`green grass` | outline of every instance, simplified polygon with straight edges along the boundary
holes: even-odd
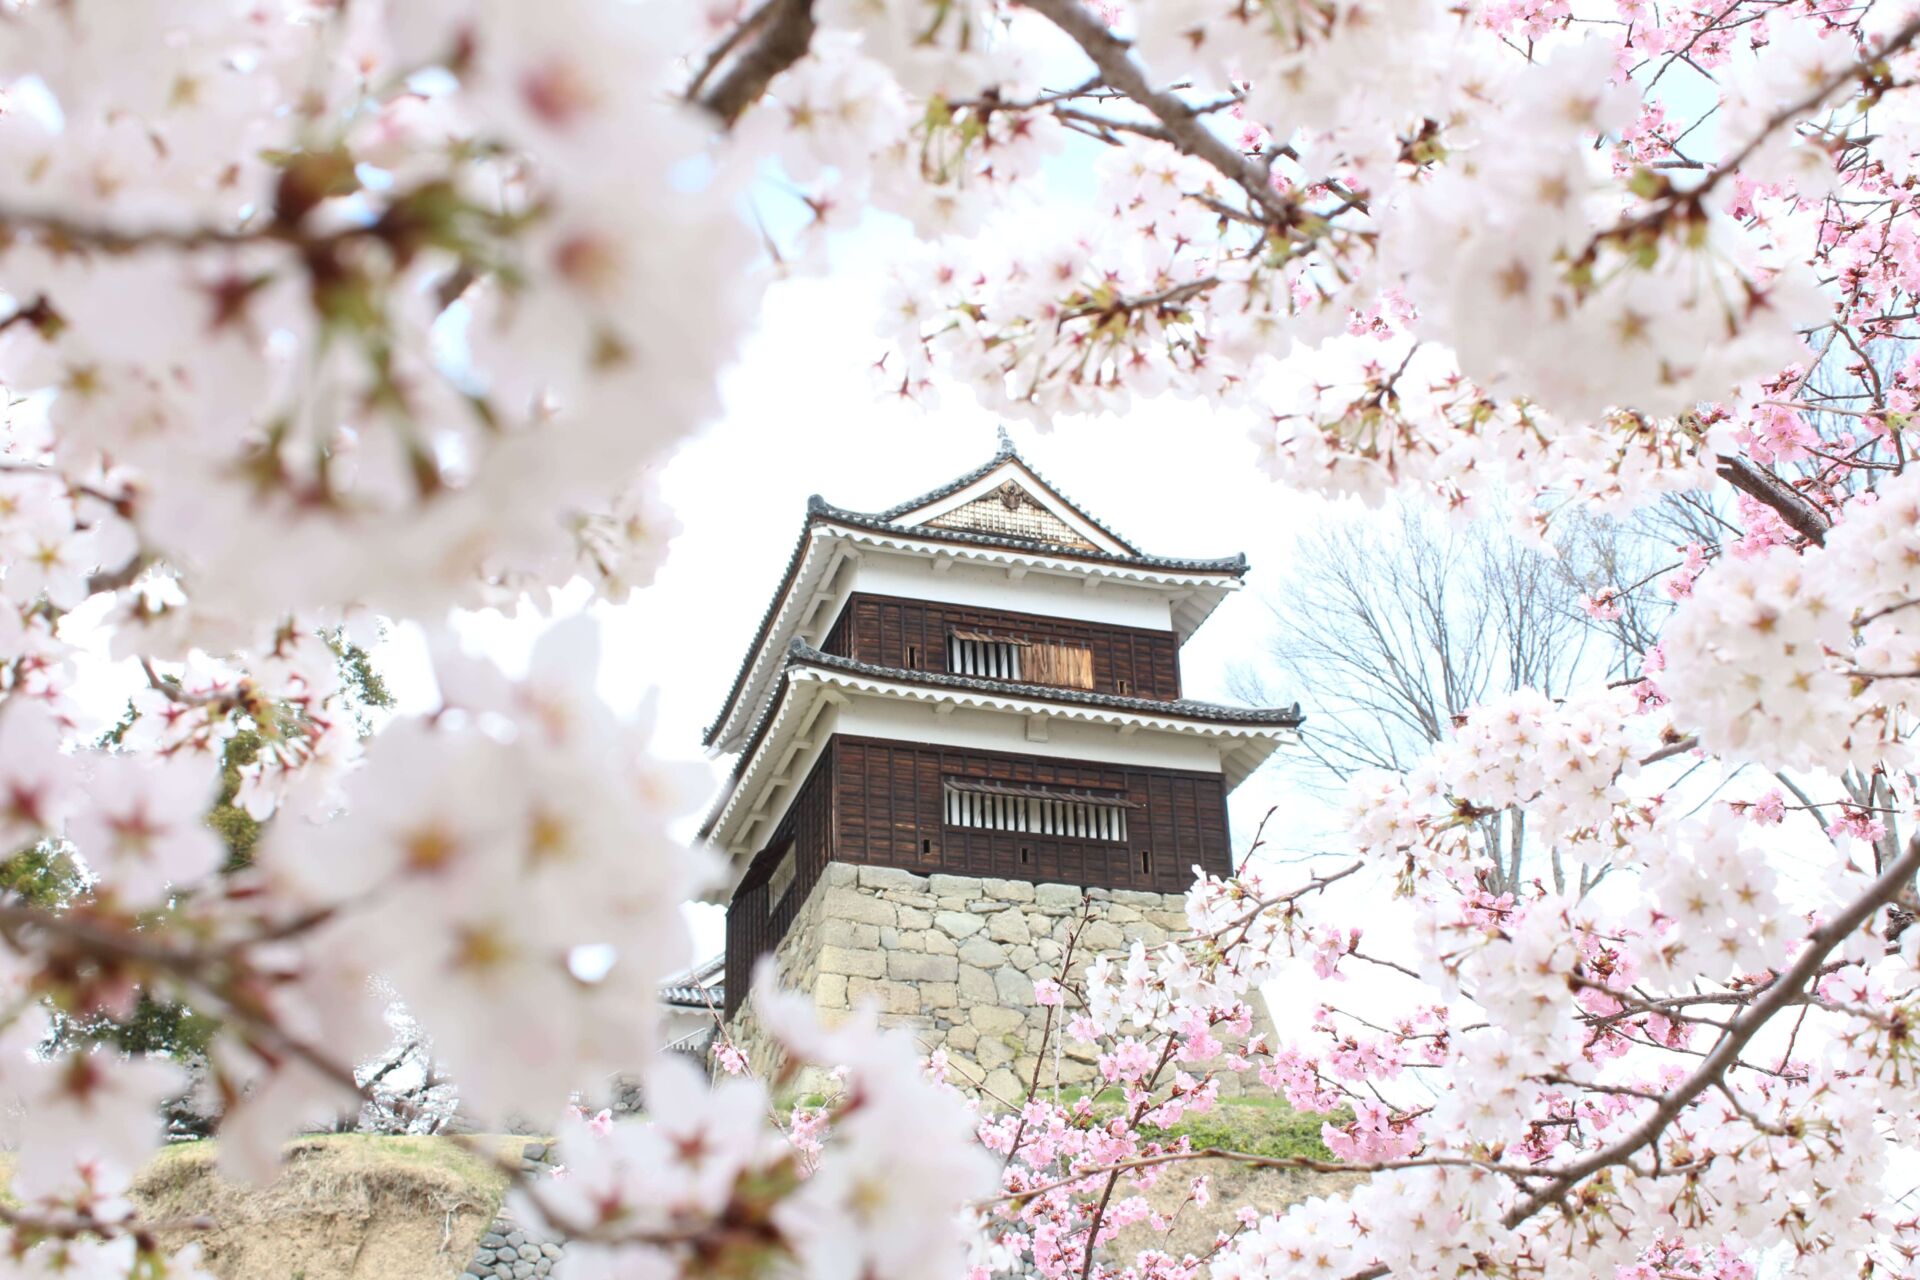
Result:
[[[1301,1158],[1326,1161],[1335,1160],[1320,1137],[1323,1123],[1346,1124],[1352,1117],[1344,1112],[1328,1115],[1298,1112],[1282,1098],[1267,1096],[1222,1099],[1211,1112],[1190,1115],[1165,1132],[1170,1138],[1188,1137],[1195,1148],[1213,1147],[1272,1158]],[[1119,1089],[1110,1087],[1092,1096],[1097,1110],[1103,1117],[1119,1113],[1123,1101]],[[1068,1103],[1086,1095],[1085,1089],[1062,1090],[1062,1100]],[[1157,1136],[1160,1131],[1149,1131],[1149,1136]]]
[[[1349,1117],[1297,1112],[1279,1098],[1224,1099],[1209,1113],[1188,1116],[1168,1132],[1171,1136],[1189,1138],[1195,1148],[1215,1147],[1267,1157],[1330,1160],[1334,1158],[1320,1137],[1323,1123],[1343,1124]]]

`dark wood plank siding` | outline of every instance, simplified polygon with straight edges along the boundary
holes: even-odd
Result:
[[[830,742],[804,783],[770,841],[755,855],[729,903],[726,922],[725,1013],[730,1017],[748,993],[755,961],[778,946],[833,854],[834,742]],[[769,876],[789,845],[796,855],[795,879],[777,904],[769,904]]]
[[[1191,886],[1195,864],[1216,875],[1231,869],[1224,781],[1218,773],[1147,769],[1006,753],[985,753],[894,741],[836,736],[833,741],[837,798],[835,857],[841,861],[902,867],[918,874],[943,873],[1179,893]],[[1125,843],[946,825],[943,782],[948,777],[1116,792],[1140,807],[1129,811]]]
[[[1094,691],[1166,700],[1180,697],[1177,637],[1174,632],[1124,627],[1014,612],[972,608],[948,603],[854,593],[819,647],[825,652],[881,665],[939,672],[948,671],[947,637],[954,629],[1012,635],[1037,642],[1084,646],[1092,652]]]

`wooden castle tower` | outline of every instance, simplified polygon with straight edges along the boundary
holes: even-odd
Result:
[[[927,1047],[945,1046],[958,1076],[1012,1101],[1036,1078],[1072,1083],[1092,1073],[1084,1060],[1035,1063],[1039,1021],[1032,981],[1056,974],[1068,937],[1079,934],[1078,956],[1164,938],[1182,927],[1181,899],[1198,867],[1215,874],[1232,869],[1226,796],[1300,725],[1298,708],[1240,709],[1183,698],[1178,650],[1246,573],[1245,557],[1193,561],[1147,555],[1065,496],[1020,458],[1004,431],[988,463],[926,494],[876,515],[846,511],[812,497],[794,554],[705,744],[738,760],[701,833],[732,860],[735,877],[726,923],[725,1010],[735,1039],[761,1054],[747,997],[754,963],[773,952],[784,985],[809,992],[825,1011],[877,1002],[886,1018],[917,1027]]]

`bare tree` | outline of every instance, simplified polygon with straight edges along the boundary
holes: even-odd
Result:
[[[1548,555],[1488,520],[1459,527],[1405,512],[1395,522],[1355,521],[1306,537],[1292,552],[1290,572],[1266,599],[1272,626],[1263,663],[1234,670],[1229,681],[1234,694],[1263,705],[1299,699],[1308,712],[1301,754],[1292,758],[1300,785],[1323,792],[1339,789],[1355,774],[1376,769],[1404,771],[1448,736],[1457,718],[1482,701],[1525,687],[1561,698],[1575,683],[1637,671],[1637,652],[1657,629],[1651,606],[1600,621],[1588,615],[1581,598],[1646,570],[1646,539],[1613,523],[1589,520],[1573,527],[1560,556]],[[1529,848],[1523,816],[1515,810],[1482,820],[1487,860],[1483,879],[1497,893],[1518,885]],[[1602,872],[1589,869],[1570,887],[1558,859],[1551,860],[1556,887],[1584,892]]]

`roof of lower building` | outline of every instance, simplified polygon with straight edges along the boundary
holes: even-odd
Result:
[[[660,999],[665,1006],[702,1011],[723,1008],[725,1001],[724,976],[724,955],[720,954],[662,980],[658,988]]]

